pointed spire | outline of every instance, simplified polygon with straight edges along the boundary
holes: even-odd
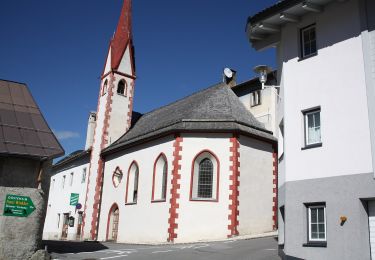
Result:
[[[112,69],[117,70],[120,64],[123,55],[128,45],[131,41],[132,36],[131,15],[131,0],[124,0],[119,20],[116,31],[111,41],[111,65]]]

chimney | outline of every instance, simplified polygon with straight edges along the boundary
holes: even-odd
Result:
[[[225,68],[223,72],[223,83],[227,84],[228,86],[232,88],[233,87],[236,85],[236,71],[232,69],[228,68]]]
[[[94,132],[96,124],[96,112],[90,112],[88,120],[88,124],[87,129],[86,139],[85,150],[86,150],[92,147],[94,136]]]

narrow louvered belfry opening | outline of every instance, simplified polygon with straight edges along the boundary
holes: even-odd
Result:
[[[212,196],[213,172],[213,165],[210,159],[206,158],[200,162],[199,167],[198,189],[198,197],[201,198],[211,198]]]

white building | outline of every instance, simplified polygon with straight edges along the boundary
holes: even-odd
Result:
[[[77,203],[84,206],[88,176],[88,172],[90,155],[90,150],[86,151],[78,151],[64,158],[53,166],[53,172],[51,178],[48,204],[47,205],[47,213],[43,233],[43,239],[53,240],[54,239],[81,240],[83,208],[76,208]],[[74,218],[74,220],[69,223],[69,218]]]
[[[135,76],[134,55],[131,28],[131,1],[125,0],[116,32],[111,42],[101,79],[97,111],[89,119],[86,150],[56,164],[54,178],[60,182],[60,189],[51,190],[47,223],[51,224],[45,228],[45,236],[58,239],[64,232],[58,221],[58,215],[77,220],[71,228],[65,226],[64,235],[68,239],[80,238],[103,241],[114,240],[119,242],[136,243],[187,242],[202,240],[220,239],[238,235],[266,233],[276,230],[276,197],[277,177],[276,170],[277,150],[276,139],[269,130],[253,116],[231,89],[235,78],[226,78],[224,82],[213,86],[143,115],[132,111]],[[73,185],[62,190],[61,179],[65,177],[69,184],[70,173],[79,174],[85,167],[88,173],[86,185],[77,183],[81,188],[80,193]],[[70,193],[79,193],[79,199],[83,207],[76,211],[70,204]],[[272,104],[265,101],[262,107],[274,116],[275,109],[267,110]],[[79,218],[81,211],[83,218],[82,225]],[[246,96],[241,100],[246,103]],[[273,128],[271,123],[266,127]]]
[[[281,100],[278,118],[279,132],[279,236],[280,255],[285,259],[375,259],[375,183],[374,179],[375,123],[375,2],[368,0],[349,0],[345,1],[315,0],[304,1],[284,0],[249,18],[247,26],[247,33],[254,48],[258,50],[271,47],[277,47],[278,79],[281,89]]]

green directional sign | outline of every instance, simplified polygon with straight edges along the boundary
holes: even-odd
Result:
[[[35,207],[30,197],[16,195],[8,194],[6,196],[3,215],[6,216],[24,217],[28,217],[35,209]]]
[[[75,193],[71,193],[70,200],[70,205],[75,206],[78,204],[79,198],[79,194]]]

